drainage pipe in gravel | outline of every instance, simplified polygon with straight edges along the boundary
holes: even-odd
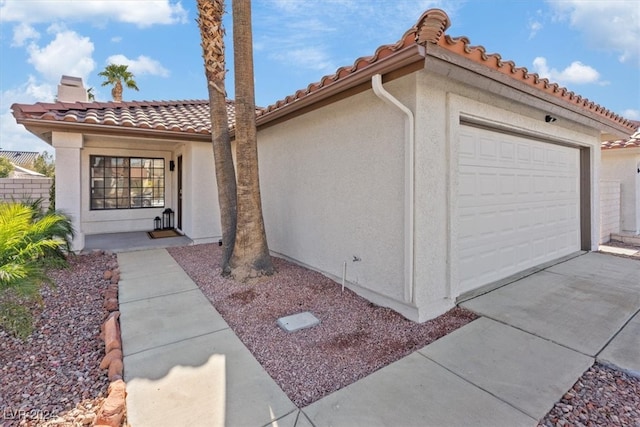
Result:
[[[345,285],[346,279],[347,265],[346,260],[343,264],[343,268],[342,283],[342,292],[344,292]]]
[[[372,76],[372,87],[375,94],[386,103],[399,110],[406,116],[405,139],[405,260],[404,297],[406,302],[410,303],[414,303],[414,190],[414,157],[415,135],[415,122],[413,112],[385,89],[382,84],[382,77],[379,73]]]

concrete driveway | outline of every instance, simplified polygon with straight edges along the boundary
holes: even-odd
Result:
[[[461,304],[482,317],[373,374],[306,407],[301,410],[315,426],[389,425],[468,426],[535,426],[596,359],[640,376],[640,262],[598,253],[589,253],[556,265]]]
[[[511,326],[601,361],[615,365],[624,370],[640,374],[640,266],[639,261],[597,253],[589,253],[556,265],[506,286],[463,303],[463,306],[483,316]]]

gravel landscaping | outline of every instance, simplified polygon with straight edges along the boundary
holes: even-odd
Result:
[[[198,245],[168,249],[173,256],[198,285],[266,370],[298,406],[304,406],[363,377],[475,319],[474,313],[458,308],[425,324],[414,324],[393,311],[372,304],[321,275],[278,258],[273,258],[279,273],[273,277],[263,278],[252,284],[241,284],[219,277],[220,248],[216,245]],[[24,343],[0,330],[0,426],[74,426],[91,425],[106,394],[109,382],[105,371],[98,368],[104,354],[104,344],[100,337],[100,326],[105,318],[104,295],[110,281],[103,279],[103,272],[116,267],[116,255],[94,253],[70,258],[70,268],[49,272],[57,287],[42,289],[43,305],[37,314],[34,332]],[[619,425],[640,427],[640,379],[596,363],[562,397],[538,426],[586,426]],[[276,318],[309,310],[321,320],[320,326],[290,334],[276,326]]]
[[[540,422],[538,427],[565,426],[626,426],[640,427],[640,378],[630,376],[622,372],[596,363],[587,371]]]
[[[374,305],[347,289],[341,291],[341,286],[321,274],[303,268],[280,258],[272,258],[278,273],[271,277],[265,277],[252,284],[241,284],[221,277],[219,267],[221,250],[217,245],[210,244],[167,249],[204,293],[238,336],[270,375],[297,406],[305,406],[395,361],[478,317],[463,308],[456,308],[431,321],[419,324],[407,320],[392,310]],[[309,310],[321,321],[320,325],[293,333],[284,332],[276,323],[278,318]]]
[[[103,308],[103,293],[110,282],[103,279],[103,272],[117,263],[115,256],[99,253],[69,257],[70,268],[50,271],[49,275],[55,281],[55,287],[44,287],[41,292],[43,297],[43,306],[36,315],[35,332],[23,342],[0,330],[0,426],[30,425],[70,426],[91,424],[106,393],[109,382],[105,371],[98,368],[104,353],[104,345],[100,337],[100,326],[106,313]]]

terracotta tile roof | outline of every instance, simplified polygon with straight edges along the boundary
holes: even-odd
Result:
[[[623,139],[607,141],[602,142],[601,149],[605,150],[609,149],[626,148],[640,148],[640,121],[631,121],[636,127],[636,132],[627,139]]]
[[[352,65],[339,68],[334,74],[325,76],[319,81],[263,109],[257,109],[257,122],[259,126],[324,99],[329,95],[369,80],[374,73],[394,71],[394,67],[404,66],[423,60],[430,51],[441,49],[473,62],[547,94],[561,105],[588,112],[594,117],[618,130],[632,134],[636,129],[632,122],[593,102],[534,73],[529,73],[525,67],[518,67],[511,61],[504,61],[499,54],[488,54],[483,46],[471,46],[468,37],[452,38],[444,33],[451,24],[446,13],[439,9],[430,9],[424,13],[413,27],[396,43],[380,46],[373,55],[359,58]],[[193,101],[177,101],[105,103],[65,103],[47,104],[39,103],[34,105],[16,104],[12,106],[14,116],[20,124],[30,120],[89,124],[202,134],[210,134],[210,122],[207,100]],[[234,127],[233,103],[228,101],[230,129]]]
[[[36,159],[40,153],[36,152],[16,151],[0,151],[0,156],[9,159],[13,163],[17,165],[31,166]]]
[[[12,104],[13,115],[19,122],[26,119],[111,126],[202,134],[211,134],[211,126],[208,100],[189,100],[185,101],[137,101],[116,103],[112,102],[43,103],[31,104]],[[227,101],[228,122],[231,129],[235,126],[235,109],[232,101]]]
[[[630,121],[599,105],[552,82],[545,78],[541,78],[537,73],[529,73],[525,67],[517,67],[514,62],[503,60],[499,54],[488,54],[483,46],[471,46],[469,39],[465,37],[459,37],[453,38],[444,34],[446,30],[450,25],[450,21],[446,13],[439,9],[430,9],[424,13],[417,22],[415,26],[408,30],[397,43],[380,46],[373,55],[359,58],[350,66],[339,68],[334,74],[325,76],[318,82],[310,84],[307,88],[276,102],[259,112],[259,116],[267,115],[279,109],[297,102],[304,98],[338,83],[373,66],[386,58],[412,46],[418,45],[427,47],[427,55],[429,45],[436,45],[450,52],[497,71],[503,74],[553,96],[567,103],[576,105],[585,110],[593,112],[607,120],[627,128],[631,134],[635,128]]]

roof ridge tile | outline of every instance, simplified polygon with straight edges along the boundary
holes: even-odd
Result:
[[[630,121],[598,104],[538,75],[518,66],[512,60],[504,60],[499,53],[487,53],[486,48],[480,45],[474,47],[466,36],[452,37],[445,33],[451,24],[448,15],[442,9],[429,9],[423,13],[414,26],[407,30],[397,42],[379,46],[372,55],[359,57],[350,65],[340,67],[332,74],[327,75],[290,95],[265,107],[256,107],[256,113],[259,117],[294,103],[327,87],[349,78],[401,51],[418,46],[436,45],[448,51],[514,79],[568,103],[576,105],[614,122],[631,131],[637,128],[638,124]],[[190,132],[198,128],[200,134],[210,132],[209,100],[173,100],[109,102],[94,101],[90,102],[60,103],[12,104],[13,116],[20,121],[26,119],[54,120],[103,125],[122,125],[161,130]],[[235,127],[234,105],[232,100],[226,99],[229,127]]]

